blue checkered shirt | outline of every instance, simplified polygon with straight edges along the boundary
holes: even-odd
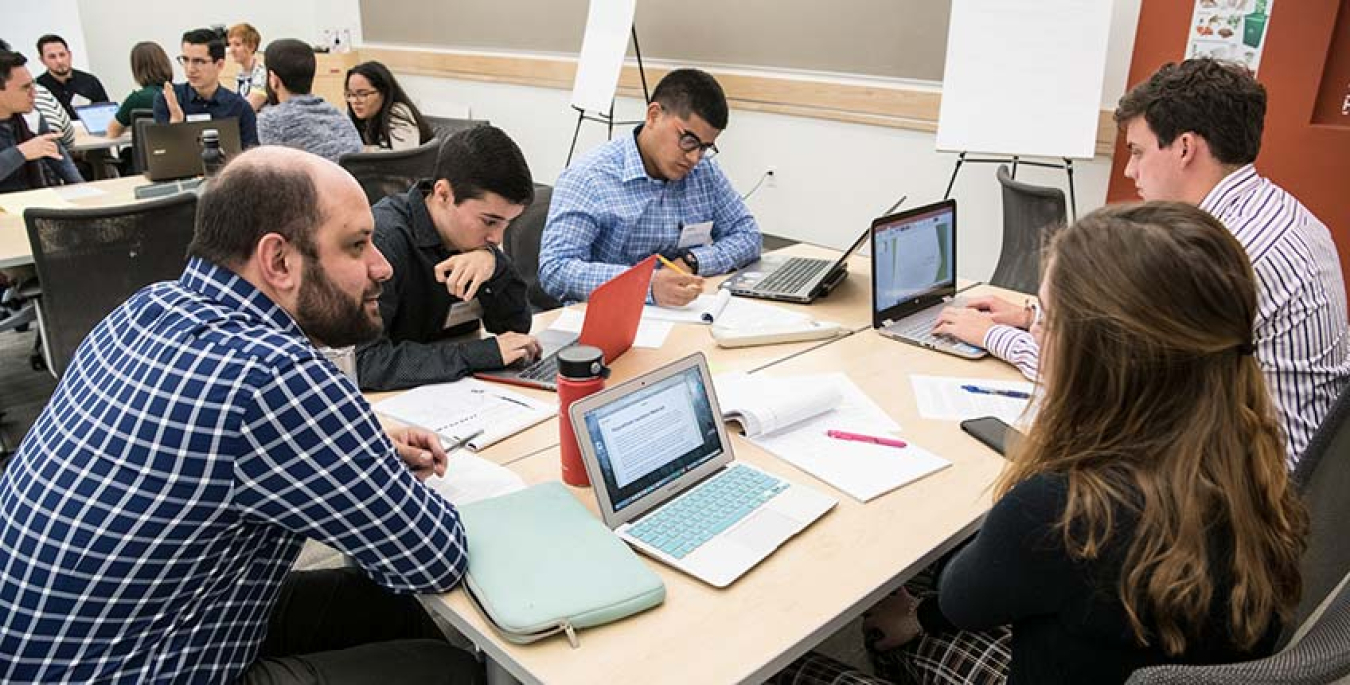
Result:
[[[466,567],[466,541],[454,507],[414,480],[354,384],[318,353],[289,315],[246,281],[225,269],[194,258],[179,281],[158,283],[140,291],[96,327],[80,348],[52,398],[0,481],[0,682],[230,682],[257,656],[279,588],[306,538],[317,539],[354,557],[373,581],[400,593],[440,591],[456,585]]]
[[[760,230],[742,199],[713,160],[705,158],[684,178],[671,182],[654,179],[647,174],[638,151],[635,134],[621,136],[594,151],[563,172],[554,190],[540,247],[539,278],[544,290],[565,303],[586,300],[595,288],[645,258],[677,247],[682,227],[712,221],[712,244],[692,249],[702,275],[722,274],[758,259],[761,247]]]

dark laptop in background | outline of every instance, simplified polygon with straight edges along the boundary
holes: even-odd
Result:
[[[735,275],[725,281],[721,287],[730,291],[733,295],[804,304],[808,304],[828,293],[847,278],[847,259],[867,241],[871,231],[866,231],[836,260],[801,257],[785,257],[768,255],[742,269]]]
[[[873,326],[881,335],[919,346],[971,359],[977,359],[987,355],[985,350],[947,336],[934,335],[931,331],[941,310],[952,303],[957,291],[956,276],[956,200],[944,201],[885,216],[874,220],[870,233],[871,237]]]
[[[241,149],[238,119],[232,117],[220,119],[174,123],[143,125],[144,139],[137,142],[144,146],[146,165],[145,176],[152,181],[167,181],[203,175],[201,133],[212,128],[218,131],[221,146],[228,159],[238,155]]]
[[[604,353],[605,364],[610,365],[631,347],[639,327],[656,259],[653,255],[595,288],[588,299],[581,334],[549,329],[541,331],[536,337],[542,348],[540,359],[528,364],[518,363],[499,370],[474,372],[474,376],[481,379],[555,391],[558,366],[557,355],[561,349],[577,343],[600,348]]]
[[[95,136],[105,136],[109,126],[118,111],[119,104],[115,102],[103,102],[75,107],[75,112],[88,134]]]

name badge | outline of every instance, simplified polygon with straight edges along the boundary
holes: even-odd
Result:
[[[713,221],[699,223],[686,225],[682,227],[680,236],[677,247],[682,248],[703,246],[713,243],[712,236]]]
[[[185,115],[185,122],[211,121],[211,116],[207,113],[199,113],[195,114],[189,114]]]
[[[482,315],[482,306],[478,299],[467,302],[459,302],[453,303],[447,315],[443,328],[446,329],[452,328],[463,324],[481,319]]]

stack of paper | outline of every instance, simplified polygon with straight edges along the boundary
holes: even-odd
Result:
[[[843,373],[782,378],[742,374],[719,375],[713,380],[723,413],[757,415],[755,424],[767,432],[746,435],[751,441],[779,457],[860,501],[864,502],[949,466],[950,462],[912,444],[898,447],[832,438],[826,434],[831,430],[887,437],[901,427]]]
[[[643,321],[668,321],[677,323],[716,324],[720,326],[739,328],[754,328],[772,326],[783,326],[811,321],[811,317],[794,311],[744,298],[732,297],[730,291],[722,290],[715,295],[703,294],[685,307],[672,307],[648,305],[644,308]]]
[[[479,435],[466,443],[471,450],[480,450],[557,414],[557,403],[538,400],[476,379],[468,378],[451,383],[422,386],[378,403],[374,407],[376,412],[398,421],[433,431],[448,441],[457,441],[481,431]]]

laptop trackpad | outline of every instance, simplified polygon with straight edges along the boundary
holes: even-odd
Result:
[[[727,540],[744,546],[757,553],[768,554],[802,528],[801,524],[789,517],[767,508],[762,508],[749,516],[737,527],[726,535]]]

